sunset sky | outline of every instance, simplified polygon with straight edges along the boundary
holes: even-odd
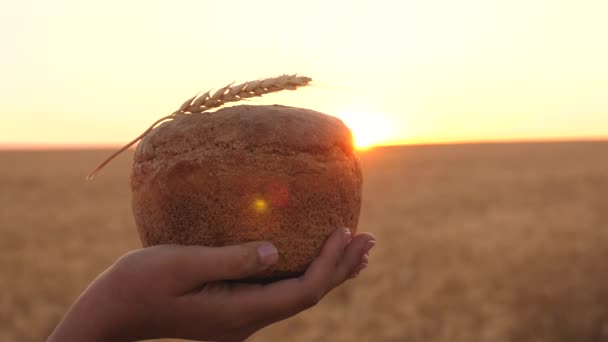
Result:
[[[294,73],[312,77],[314,86],[253,101],[254,105],[275,103],[309,108],[340,117],[351,127],[361,144],[399,144],[462,141],[608,137],[608,0],[538,0],[294,1],[23,1],[0,3],[0,146],[121,145],[136,136],[157,118],[170,113],[194,93],[230,83]]]

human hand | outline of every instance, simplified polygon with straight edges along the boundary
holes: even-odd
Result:
[[[314,260],[303,276],[263,285],[224,281],[242,279],[256,274],[274,264],[279,257],[275,248],[269,242],[253,242],[234,246],[214,247],[165,245],[145,248],[128,253],[100,275],[80,296],[49,338],[48,342],[67,341],[130,341],[161,338],[178,338],[196,340],[242,341],[264,327],[292,316],[317,304],[328,292],[359,273],[368,264],[368,251],[376,244],[373,235],[365,233],[352,237],[348,229],[337,229],[326,242],[319,257]]]

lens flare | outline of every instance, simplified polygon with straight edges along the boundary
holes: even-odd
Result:
[[[259,198],[253,202],[253,207],[255,211],[259,213],[263,213],[267,211],[268,207],[268,203],[266,200]]]

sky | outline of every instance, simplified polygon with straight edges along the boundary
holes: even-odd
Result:
[[[339,117],[352,129],[360,145],[435,143],[462,141],[608,138],[608,1],[576,0],[537,0],[313,1],[114,1],[0,1],[0,146],[71,146],[120,145],[132,139],[158,118],[171,113],[189,96],[230,83],[295,73],[313,78],[313,86],[275,94],[250,102],[254,104],[280,104],[308,108]]]

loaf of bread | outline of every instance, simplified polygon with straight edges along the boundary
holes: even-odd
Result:
[[[360,212],[362,191],[362,174],[358,157],[353,146],[351,130],[338,118],[311,110],[277,105],[265,106],[240,105],[211,112],[179,115],[151,131],[137,147],[131,175],[132,205],[137,228],[143,245],[171,244],[221,246],[261,240],[273,242],[279,252],[279,259],[276,265],[252,278],[254,280],[273,280],[301,274],[319,253],[323,244],[331,233],[339,227],[348,227],[356,231]]]

